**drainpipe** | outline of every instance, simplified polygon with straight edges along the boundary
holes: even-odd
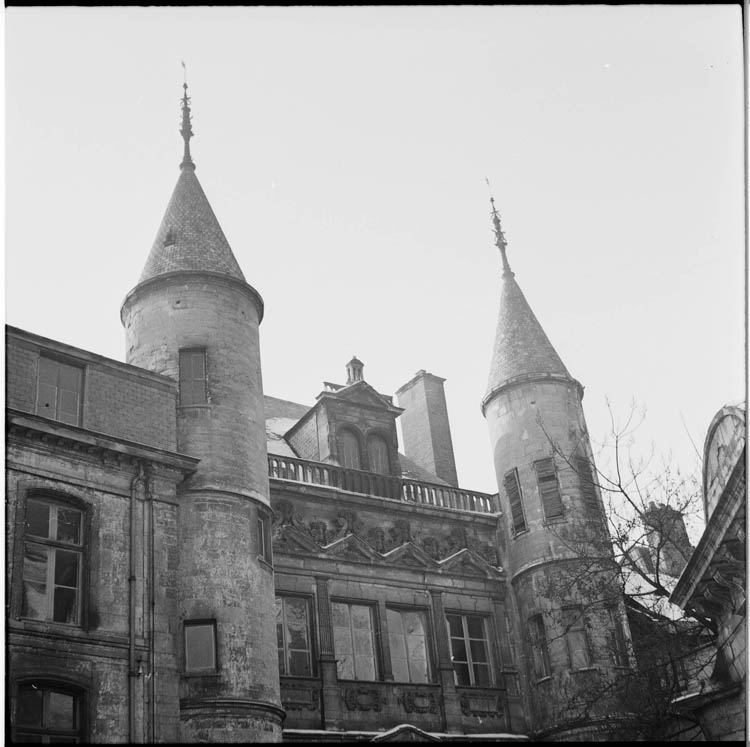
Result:
[[[136,679],[139,675],[136,666],[135,646],[136,624],[136,561],[135,548],[136,526],[136,504],[139,485],[144,483],[144,468],[142,463],[139,459],[136,463],[136,474],[130,484],[130,522],[129,545],[129,671],[128,693],[129,743],[135,743],[136,721]]]
[[[155,550],[154,498],[152,493],[150,476],[147,471],[145,482],[145,496],[149,506],[149,546],[148,551],[149,573],[149,597],[150,611],[149,644],[150,675],[149,684],[150,712],[150,742],[155,743],[156,704],[155,699],[156,690],[155,643]]]

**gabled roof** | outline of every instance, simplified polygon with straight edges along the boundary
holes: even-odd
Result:
[[[159,275],[179,271],[204,271],[223,274],[244,282],[244,276],[192,167],[182,169],[163,218],[139,281],[139,284]]]
[[[536,317],[512,273],[506,273],[503,277],[497,326],[489,377],[486,401],[489,396],[500,387],[512,380],[522,376],[535,375],[549,375],[572,378]]]
[[[335,399],[342,400],[369,407],[374,407],[378,409],[385,409],[396,414],[403,412],[403,408],[400,408],[393,405],[392,398],[381,394],[364,380],[360,380],[341,387],[332,385],[337,387],[334,391],[326,390],[320,393],[317,397],[318,402],[325,399]]]

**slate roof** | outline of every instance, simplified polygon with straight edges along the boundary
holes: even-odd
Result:
[[[547,336],[528,303],[522,291],[510,272],[503,276],[497,327],[487,391],[488,395],[504,383],[518,376],[530,374],[555,374],[571,378],[569,373]]]
[[[216,272],[244,281],[244,276],[214,213],[195,174],[194,167],[190,164],[182,169],[139,281],[143,282],[161,274],[183,270]]]

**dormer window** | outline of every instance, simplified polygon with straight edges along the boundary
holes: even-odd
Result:
[[[390,474],[390,463],[388,446],[384,438],[377,434],[373,434],[368,437],[367,447],[370,471],[386,475]]]
[[[361,469],[361,458],[359,440],[356,434],[351,429],[342,429],[339,433],[339,451],[340,461],[343,467],[351,469]]]

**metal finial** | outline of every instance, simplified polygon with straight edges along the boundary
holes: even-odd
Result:
[[[492,208],[491,215],[495,236],[495,243],[501,254],[503,266],[503,275],[515,276],[509,265],[506,252],[507,242],[504,233],[502,229],[500,216],[496,208],[494,198],[491,192],[491,187],[488,178],[484,177],[490,191],[490,200]]]
[[[186,69],[184,61],[182,61],[182,66],[184,70],[184,76],[182,104],[182,124],[180,132],[184,141],[184,151],[183,160],[179,168],[188,167],[194,169],[195,167],[191,157],[189,145],[190,139],[193,135],[191,124],[191,120],[190,99],[187,94]]]

